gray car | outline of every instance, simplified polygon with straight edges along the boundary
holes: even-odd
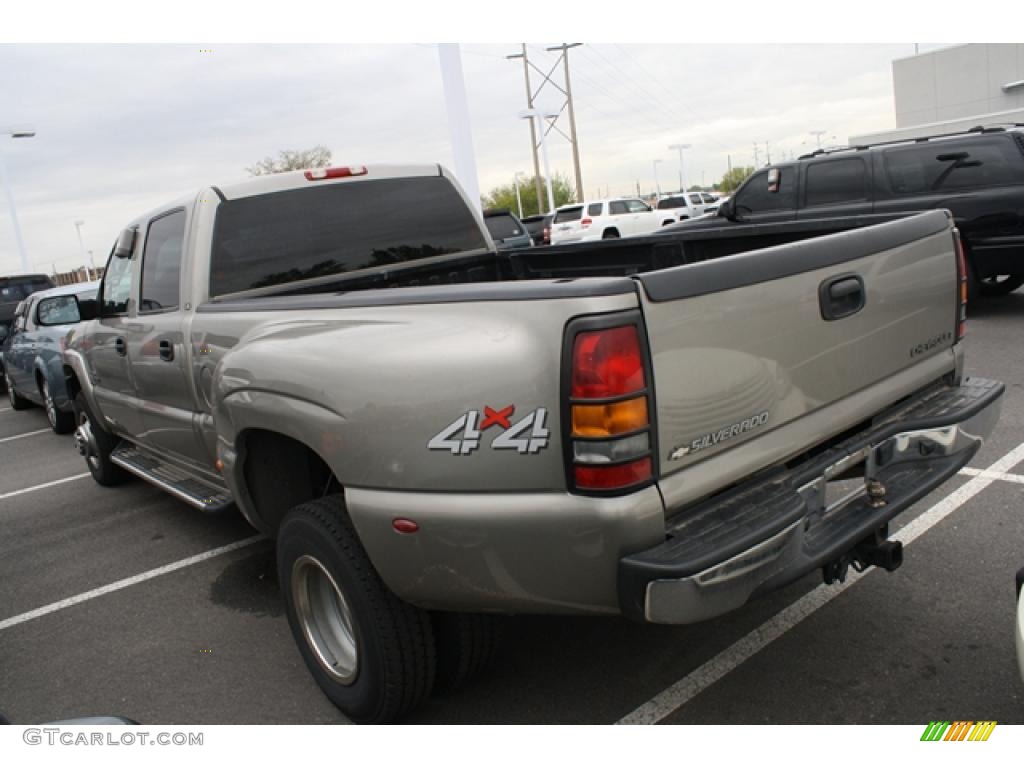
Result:
[[[11,407],[16,410],[23,410],[36,405],[44,406],[51,427],[58,434],[70,432],[75,427],[72,403],[68,396],[62,368],[62,354],[67,334],[80,319],[75,297],[85,300],[95,298],[99,282],[70,285],[36,292],[24,299],[18,306],[7,336],[3,341],[4,375]]]

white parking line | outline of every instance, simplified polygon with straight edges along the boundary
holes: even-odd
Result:
[[[983,477],[1010,482],[1024,484],[1024,475],[999,472],[995,472],[985,469],[964,468],[960,470],[960,474],[977,477]]]
[[[35,435],[51,432],[52,430],[47,428],[20,434],[3,438],[0,438],[0,443],[11,441]]]
[[[89,472],[80,474],[30,487],[9,492],[0,495],[0,500],[40,490],[61,484],[91,476]]]
[[[0,408],[0,413],[10,412],[14,410],[11,408]]]
[[[661,721],[859,581],[870,570],[863,573],[851,572],[844,584],[835,585],[820,585],[714,657],[619,720],[617,724],[652,724]],[[1021,444],[975,477],[902,528],[894,535],[907,546],[999,478],[994,475],[1002,475],[1024,460],[1024,444]]]
[[[239,549],[265,539],[263,535],[257,535],[181,560],[112,583],[1,621],[0,622],[0,631],[75,605],[199,563]]]

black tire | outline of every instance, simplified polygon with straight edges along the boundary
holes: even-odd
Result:
[[[602,239],[612,239],[619,238],[620,235],[617,229],[609,229],[604,231],[602,235]]]
[[[491,666],[496,656],[498,645],[498,625],[496,617],[490,615],[441,612],[431,612],[437,648],[437,670],[435,690],[439,692],[455,691],[462,687],[473,678]]]
[[[332,495],[295,506],[286,516],[280,526],[277,543],[278,574],[292,633],[307,667],[324,693],[346,716],[359,723],[384,723],[393,722],[425,700],[433,688],[436,668],[435,644],[429,613],[400,600],[387,588],[369,561],[349,518],[341,495]],[[354,659],[348,659],[336,640],[341,637],[352,646]],[[343,611],[347,624],[340,617]]]
[[[53,431],[57,434],[66,434],[72,432],[77,425],[75,414],[58,409],[50,391],[48,380],[41,375],[40,382],[40,390],[48,420]]]
[[[978,279],[978,287],[981,295],[986,296],[1003,296],[1013,292],[1024,284],[1024,273],[1020,274],[1001,275],[983,278]]]
[[[99,427],[97,421],[91,413],[83,393],[79,392],[74,399],[74,422],[77,427],[87,427],[92,436],[92,441],[87,451],[88,455],[83,454],[90,472],[97,483],[107,487],[119,485],[131,477],[130,473],[110,461],[110,455],[120,442],[119,438]],[[76,443],[78,443],[78,434],[76,430]]]
[[[17,394],[14,388],[13,384],[6,371],[4,371],[4,378],[10,404],[13,410],[19,411],[26,410],[32,407],[33,403],[25,398]]]

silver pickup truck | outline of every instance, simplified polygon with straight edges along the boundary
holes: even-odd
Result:
[[[709,619],[819,568],[828,582],[844,579],[848,567],[899,567],[902,547],[888,538],[888,521],[965,466],[994,425],[1004,385],[962,375],[966,274],[956,231],[945,212],[764,225],[498,253],[456,182],[438,166],[333,168],[276,175],[204,190],[137,218],[116,240],[96,302],[81,302],[82,323],[65,351],[65,374],[77,408],[76,442],[97,482],[108,486],[136,474],[206,513],[235,508],[277,542],[278,575],[294,637],[318,685],[350,718],[362,722],[392,721],[441,686],[458,685],[493,655],[495,613],[622,615],[643,622],[677,624]]]

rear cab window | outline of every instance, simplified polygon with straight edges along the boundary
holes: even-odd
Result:
[[[229,200],[218,205],[214,228],[211,257],[210,296],[214,297],[308,279],[400,264],[447,254],[485,251],[489,248],[475,216],[450,181],[440,175],[324,184]]]

